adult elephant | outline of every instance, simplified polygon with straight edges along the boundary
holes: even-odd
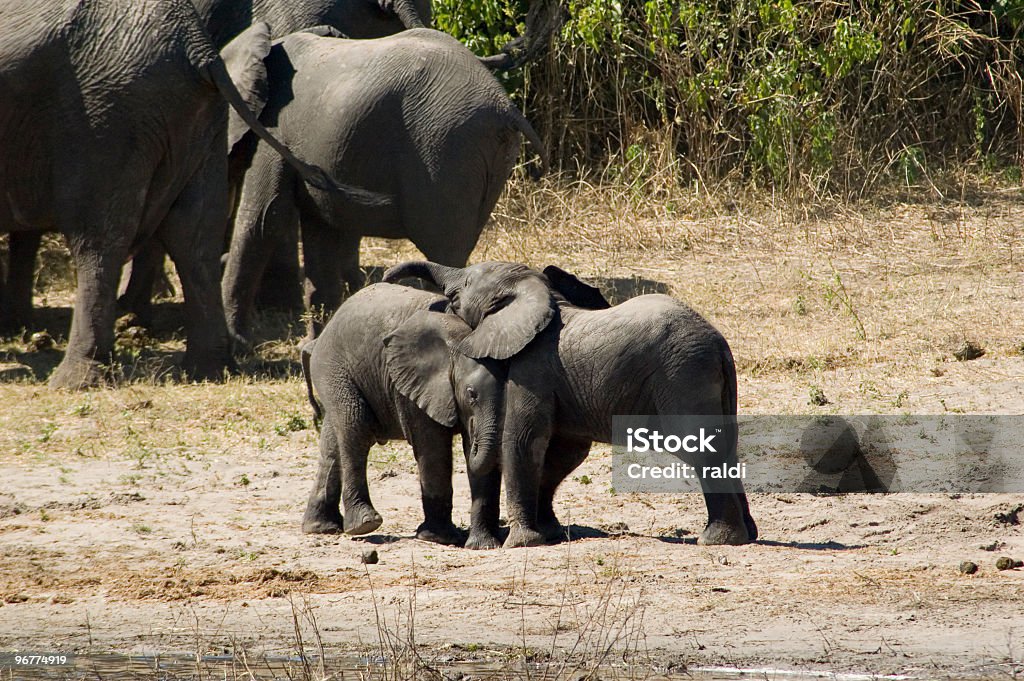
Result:
[[[219,50],[252,25],[263,22],[269,24],[273,39],[311,26],[327,25],[352,38],[375,38],[393,34],[408,28],[431,26],[431,0],[192,0],[201,21],[210,34],[215,48]],[[34,273],[42,231],[22,229],[9,236],[8,268],[6,276],[0,276],[0,331],[11,332],[32,327],[32,301]],[[162,269],[165,251],[159,241],[153,240],[143,246],[132,261],[131,276],[121,300],[121,305],[148,319],[153,282]],[[296,246],[285,241],[284,250],[273,262],[281,282],[296,281],[290,286],[267,287],[264,292],[269,304],[284,307],[301,306],[301,291],[299,287]],[[0,12],[0,23],[8,13],[13,20],[14,9],[5,7]],[[258,88],[261,83],[251,82],[250,87]]]
[[[318,418],[322,415],[319,469],[302,524],[303,532],[365,534],[377,529],[383,521],[371,502],[366,473],[368,452],[373,443],[402,438],[411,444],[419,471],[424,520],[417,531],[417,538],[445,544],[462,544],[463,535],[452,522],[452,442],[454,433],[461,433],[472,497],[471,524],[467,547],[488,548],[501,545],[494,539],[499,517],[500,470],[492,465],[478,474],[478,461],[490,461],[499,455],[505,379],[503,362],[468,358],[455,348],[472,331],[459,317],[447,313],[448,301],[438,294],[390,284],[375,284],[346,299],[317,339],[303,346],[302,357],[309,399]]]
[[[247,337],[257,284],[280,234],[296,239],[300,223],[309,308],[331,312],[339,305],[344,280],[352,291],[364,284],[357,251],[361,237],[409,238],[428,258],[450,265],[463,265],[474,247],[519,154],[521,133],[541,152],[536,133],[491,74],[468,49],[448,35],[428,29],[413,29],[383,39],[354,41],[306,32],[294,33],[276,44],[265,61],[270,94],[260,119],[298,153],[345,180],[394,197],[389,205],[368,208],[297,183],[292,171],[259,142],[243,184],[222,286],[230,331],[238,338]],[[314,336],[321,328],[315,322],[309,332]]]
[[[432,13],[430,0],[191,0],[219,50],[254,23],[265,22],[270,26],[273,39],[313,26],[329,26],[352,39],[367,39],[391,35],[410,28],[431,26]],[[266,306],[287,309],[301,309],[302,297],[299,276],[297,242],[283,238],[276,245],[259,291],[259,301]],[[165,253],[155,241],[147,246],[133,259],[130,278],[119,301],[123,308],[134,311],[145,324],[150,321],[153,283],[162,271]],[[237,190],[250,155],[236,152],[231,169],[231,189]],[[230,211],[234,208],[237,191],[232,191]]]
[[[501,465],[507,490],[509,533],[505,547],[539,544],[562,533],[551,503],[559,483],[586,458],[593,441],[612,442],[612,415],[736,415],[736,376],[730,349],[724,338],[711,325],[684,304],[662,294],[640,296],[610,308],[598,291],[558,268],[550,267],[542,274],[517,263],[483,263],[458,270],[427,261],[399,265],[385,272],[384,281],[393,282],[414,276],[437,285],[452,302],[452,309],[475,330],[457,346],[461,353],[475,358],[510,359]],[[704,490],[709,519],[698,541],[703,544],[743,544],[754,540],[758,533],[741,486],[726,493]],[[727,458],[735,457],[735,428],[726,435]]]
[[[162,241],[178,268],[185,295],[188,341],[184,367],[198,378],[217,377],[230,365],[229,343],[218,286],[219,262],[227,203],[227,101],[248,125],[307,180],[329,189],[333,182],[321,172],[302,163],[266,132],[244,101],[188,0],[6,0],[0,13],[0,159],[0,232],[46,229],[63,232],[75,261],[78,286],[68,348],[49,385],[74,388],[97,382],[112,351],[116,288],[121,266],[134,247],[153,234]],[[255,61],[270,48],[265,30],[261,40],[246,51]],[[333,189],[351,198],[368,198],[339,186]]]
[[[220,49],[252,24],[261,21],[269,23],[275,38],[309,27],[321,25],[330,26],[348,37],[358,39],[383,37],[409,28],[430,27],[432,17],[430,0],[191,0],[210,33],[216,46]]]

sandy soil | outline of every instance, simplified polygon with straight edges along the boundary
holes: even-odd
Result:
[[[435,546],[411,538],[420,516],[415,467],[403,442],[380,446],[372,452],[371,489],[386,524],[367,538],[302,535],[298,526],[316,463],[316,442],[299,377],[233,380],[221,386],[137,382],[81,395],[53,394],[34,381],[0,385],[0,647],[70,651],[290,651],[296,649],[296,621],[307,645],[319,636],[329,652],[378,649],[380,638],[419,645],[425,659],[437,661],[507,655],[526,648],[531,659],[570,652],[593,663],[630,661],[651,669],[680,671],[684,665],[727,665],[906,673],[926,678],[1024,672],[1024,570],[996,570],[998,556],[1024,557],[1024,495],[756,495],[750,500],[762,537],[751,547],[697,547],[705,511],[699,496],[613,494],[608,448],[598,448],[561,490],[557,508],[577,539],[550,547],[482,552]],[[760,249],[724,264],[726,289],[692,280],[736,247],[709,239],[696,255],[679,256],[669,288],[707,312],[732,341],[740,367],[740,405],[744,413],[1024,413],[1024,360],[1014,344],[1023,339],[1020,268],[1010,248],[980,271],[958,246],[951,258],[896,281],[894,271],[914,265],[913,250],[886,266],[846,269],[835,257],[858,313],[850,314],[818,279],[797,275],[821,257]],[[1019,255],[1018,205],[989,218],[965,222],[1011,236]],[[978,360],[957,363],[947,353],[966,330],[990,351]],[[467,524],[468,491],[462,467],[456,469],[456,522]],[[593,247],[602,260],[591,276],[624,277],[623,269]],[[492,234],[482,247],[485,257],[518,255]],[[807,405],[811,384],[831,399],[824,408]],[[942,286],[923,311],[914,304],[930,286]],[[363,550],[377,549],[380,564],[361,565]],[[569,263],[586,261],[585,250],[561,254]],[[957,569],[967,559],[980,566],[972,576]],[[633,270],[654,278],[656,266],[642,263]],[[866,328],[867,341],[855,341],[857,323]]]

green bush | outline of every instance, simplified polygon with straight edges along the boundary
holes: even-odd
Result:
[[[758,0],[671,2],[628,0],[567,0],[568,17],[546,58],[505,81],[548,144],[553,160],[565,169],[602,174],[615,167],[652,172],[652,163],[630,163],[629,157],[668,159],[679,182],[737,177],[756,184],[860,195],[885,182],[918,183],[933,169],[972,162],[985,169],[1019,166],[1024,157],[1020,30],[1024,21],[1024,0],[959,3],[913,0],[846,2]],[[435,5],[437,27],[453,34],[480,54],[492,54],[522,29],[528,3],[524,0],[442,0]]]

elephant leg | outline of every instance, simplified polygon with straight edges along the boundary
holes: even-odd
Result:
[[[566,477],[574,471],[587,458],[592,442],[564,438],[556,435],[552,438],[544,458],[544,467],[540,485],[540,493],[538,501],[538,528],[550,543],[566,538],[566,533],[553,510],[553,498],[558,487]]]
[[[226,211],[226,158],[213,153],[180,193],[156,233],[176,267],[183,288],[187,341],[184,368],[191,377],[198,380],[222,379],[226,370],[233,371],[235,367],[232,357],[220,291],[220,252],[225,224],[222,218]]]
[[[372,426],[375,417],[359,390],[342,374],[332,383],[331,392],[324,401],[325,420],[321,433],[321,457],[317,481],[308,503],[304,524],[331,521],[341,521],[345,534],[362,535],[376,530],[384,520],[373,506],[369,493],[367,478],[368,453],[376,439]],[[343,521],[338,511],[339,495],[344,509]]]
[[[470,549],[489,549],[501,547],[502,543],[498,537],[501,478],[501,468],[495,465],[488,473],[481,475],[470,473],[469,480],[471,496],[471,515],[469,535],[464,546]],[[469,468],[469,457],[467,451],[467,468]]]
[[[344,528],[344,520],[340,511],[341,487],[340,448],[332,418],[329,413],[322,424],[319,443],[320,455],[318,473],[308,500],[302,523],[302,532],[309,534],[324,534],[341,533]]]
[[[49,379],[49,385],[54,388],[78,389],[98,384],[103,378],[103,364],[108,363],[112,355],[114,340],[113,328],[116,311],[116,293],[121,267],[129,252],[126,236],[129,232],[127,225],[120,229],[101,218],[88,224],[108,224],[103,234],[93,232],[69,234],[68,239],[76,266],[77,286],[70,335],[64,357]],[[109,235],[117,235],[112,238],[101,238]]]
[[[273,152],[263,149],[261,145],[243,186],[235,219],[234,228],[221,286],[228,329],[235,342],[242,347],[249,347],[248,337],[251,331],[252,315],[261,276],[271,258],[278,235],[294,234],[298,217],[293,193],[287,184],[290,177],[281,159],[269,157]]]
[[[255,303],[256,307],[262,309],[273,309],[291,312],[301,312],[303,308],[303,299],[302,278],[300,273],[297,235],[292,228],[287,235],[271,234],[271,254],[260,282]]]
[[[0,332],[11,333],[32,328],[32,302],[37,254],[40,246],[43,232],[39,231],[15,231],[9,235],[9,259],[5,294],[0,297]]]
[[[305,301],[308,312],[307,335],[311,339],[319,335],[330,316],[337,308],[342,298],[342,273],[351,267],[351,240],[322,220],[303,216],[301,221],[301,227],[305,273]],[[358,263],[358,250],[355,257]]]
[[[423,523],[417,528],[416,537],[421,540],[448,545],[461,545],[465,537],[452,521],[453,492],[452,483],[452,431],[424,419],[411,423],[409,436],[418,468],[424,517]]]
[[[546,544],[545,538],[538,526],[538,511],[542,473],[545,463],[545,457],[553,432],[552,416],[553,408],[539,405],[533,389],[515,382],[516,377],[510,374],[506,397],[506,421],[503,435],[502,470],[505,483],[509,533],[504,544],[505,548]]]
[[[135,314],[141,324],[148,327],[152,325],[153,308],[152,300],[157,279],[163,275],[165,249],[158,239],[152,238],[146,241],[142,247],[133,257],[130,263],[128,281],[123,292],[118,299],[118,305],[123,310]]]

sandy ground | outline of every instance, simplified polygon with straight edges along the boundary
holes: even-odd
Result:
[[[556,507],[576,538],[553,547],[477,552],[422,543],[411,537],[421,517],[414,464],[403,442],[380,446],[371,455],[371,491],[386,524],[367,538],[302,535],[299,523],[316,465],[316,439],[299,377],[265,379],[238,378],[218,386],[138,382],[78,395],[52,393],[35,381],[0,386],[0,649],[142,652],[288,652],[297,648],[296,621],[307,646],[319,636],[329,653],[379,650],[382,636],[394,646],[415,642],[425,659],[440,662],[527,653],[532,659],[571,653],[592,663],[632,662],[644,669],[681,671],[684,665],[730,665],[913,674],[925,678],[1024,673],[1024,569],[997,571],[997,557],[1024,558],[1024,495],[753,495],[751,505],[762,534],[757,544],[741,547],[697,547],[705,511],[699,496],[613,494],[609,450],[600,446],[562,488]],[[669,289],[705,310],[731,340],[740,368],[740,408],[745,413],[1024,413],[1024,357],[1015,349],[1024,336],[1018,222],[1024,211],[1016,203],[993,216],[963,223],[992,231],[998,259],[939,245],[930,266],[915,261],[914,248],[877,267],[877,249],[859,257],[854,247],[826,262],[844,276],[853,307],[846,309],[812,268],[826,261],[806,251],[755,249],[753,256],[723,260],[736,244],[710,239],[693,255],[678,256]],[[984,358],[955,362],[948,349],[966,334],[989,349]],[[468,522],[468,489],[462,465],[456,472],[456,523]],[[492,234],[475,260],[518,253]],[[715,261],[726,271],[726,288],[714,288],[690,276],[711,271]],[[587,275],[622,278],[622,268],[606,258]],[[831,402],[825,407],[808,405],[808,386],[819,387]],[[656,280],[657,266],[642,262],[635,271]],[[376,548],[381,562],[363,566],[361,554]],[[957,566],[968,559],[980,567],[974,575],[961,574]],[[562,254],[569,263],[586,261],[586,250]],[[878,220],[871,229],[884,233],[892,225]],[[868,340],[856,341],[858,323]]]

